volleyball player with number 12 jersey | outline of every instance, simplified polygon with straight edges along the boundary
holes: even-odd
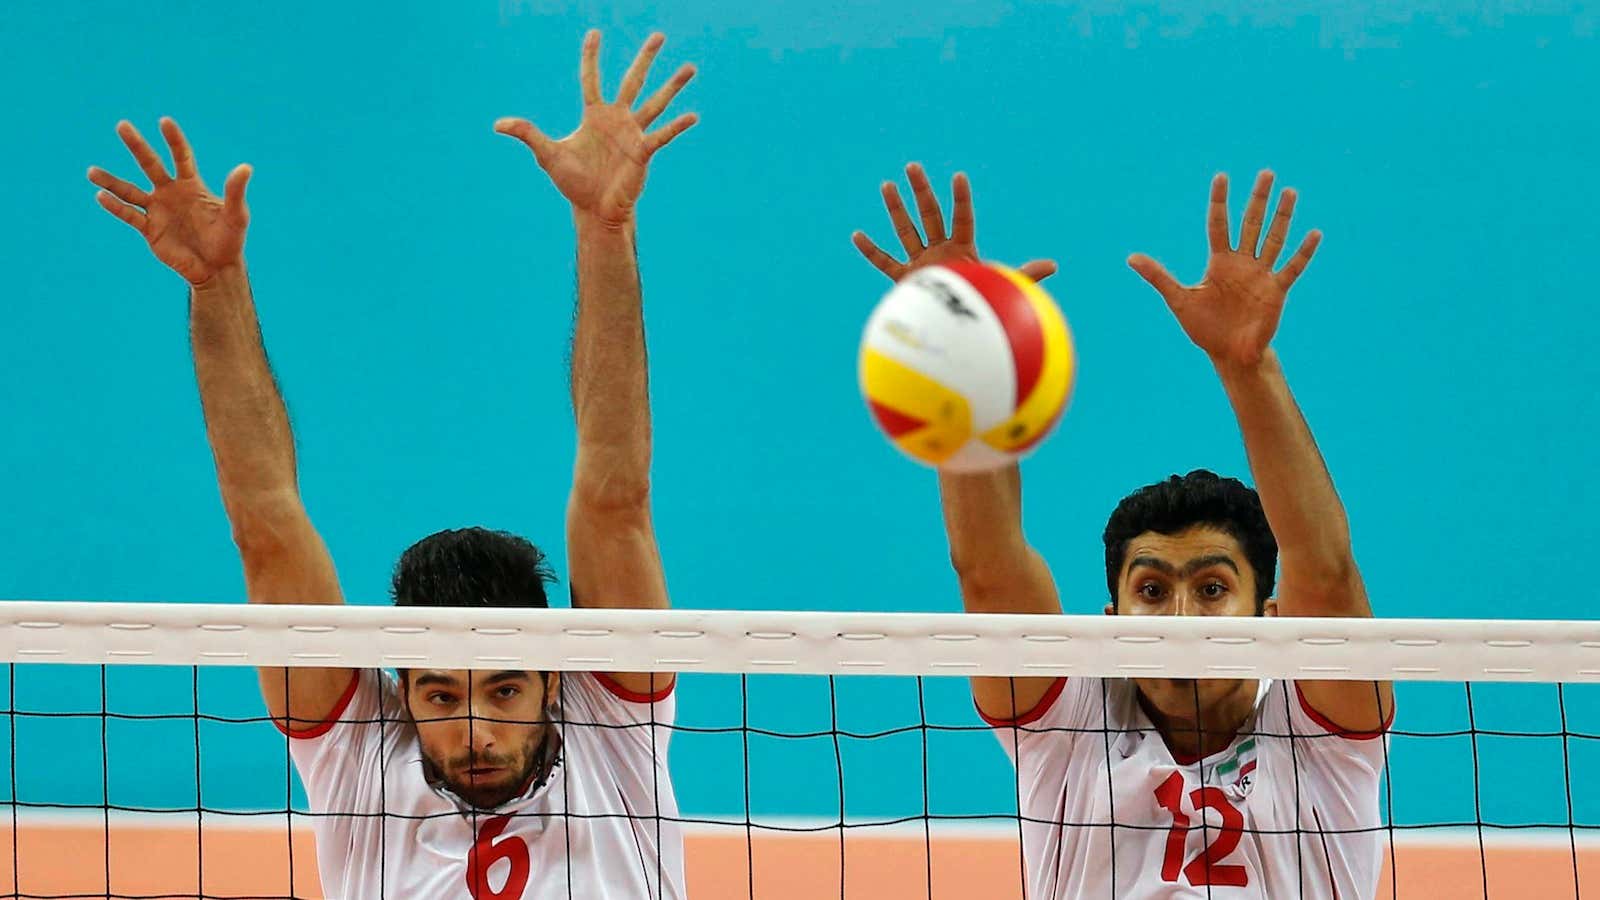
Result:
[[[475,900],[613,900],[684,897],[682,838],[666,755],[674,708],[672,674],[401,669],[396,674],[331,668],[262,668],[263,696],[273,721],[290,736],[291,754],[311,801],[323,889],[331,898],[471,898]],[[579,443],[567,518],[567,544],[573,604],[586,607],[665,608],[669,602],[649,510],[650,422],[634,213],[651,156],[697,121],[685,114],[652,131],[656,120],[694,72],[688,65],[635,108],[662,37],[653,34],[630,66],[613,103],[600,96],[599,34],[589,33],[582,51],[583,120],[576,133],[556,142],[522,119],[501,119],[494,129],[523,142],[572,206],[578,235],[578,310],[572,355],[572,385]],[[203,184],[190,146],[175,121],[160,124],[173,156],[173,173],[129,122],[117,130],[152,183],[149,191],[93,167],[100,205],[145,236],[155,256],[189,281],[191,341],[209,440],[252,603],[343,603],[334,563],[301,503],[289,418],[265,355],[243,256],[249,166],[234,168],[219,199]],[[550,574],[542,553],[522,538],[481,527],[437,532],[405,550],[392,578],[396,605],[444,607],[544,607]],[[435,213],[409,194],[395,194],[400,210]],[[548,469],[531,459],[527,473]]]
[[[1382,849],[1378,793],[1393,705],[1391,684],[1357,681],[1263,682],[1247,679],[974,678],[974,701],[1016,765],[1027,897],[1031,900],[1105,900],[1109,898],[1372,898],[1376,892]],[[1120,501],[1104,532],[1109,614],[1213,616],[1372,616],[1352,553],[1345,512],[1271,347],[1288,291],[1309,262],[1321,236],[1313,231],[1280,271],[1272,270],[1284,247],[1296,195],[1285,190],[1262,241],[1273,176],[1261,173],[1246,208],[1237,249],[1230,240],[1225,176],[1214,180],[1207,223],[1212,256],[1201,284],[1184,288],[1154,260],[1137,254],[1128,263],[1160,293],[1187,335],[1210,359],[1233,407],[1259,491],[1202,469],[1147,486]],[[1060,614],[1061,606],[1050,570],[1022,533],[1020,472],[1015,464],[991,472],[939,475],[945,522],[965,607],[970,612]],[[922,266],[977,260],[970,184],[962,174],[954,178],[954,217],[949,235],[927,174],[915,164],[908,169],[924,233],[920,235],[894,185],[884,184],[884,200],[909,260],[901,264],[858,231],[854,242],[871,263],[895,280]],[[1123,419],[1105,441],[1183,451],[1187,436],[1205,427],[1175,384],[1169,392],[1115,397]],[[1147,339],[1122,348],[1116,366],[1166,366],[1167,351]],[[1055,264],[1039,259],[1020,268],[1036,280],[1055,272]],[[1273,594],[1281,549],[1283,576]]]

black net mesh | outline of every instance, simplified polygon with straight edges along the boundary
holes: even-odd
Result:
[[[1110,777],[1103,761],[1128,759],[1129,732],[1104,725],[1119,699],[1100,681],[1099,716],[1086,726],[1052,724],[1050,719],[993,728],[974,713],[966,680],[948,677],[745,675],[683,675],[673,723],[654,722],[651,703],[632,725],[566,719],[563,758],[540,789],[578,793],[571,756],[582,729],[633,729],[648,773],[656,735],[669,737],[671,783],[644,783],[652,802],[620,812],[588,800],[555,810],[432,814],[422,843],[438,842],[440,830],[460,829],[462,846],[477,846],[477,876],[466,863],[441,897],[586,897],[582,865],[546,866],[548,859],[575,860],[594,846],[576,822],[623,818],[634,856],[607,862],[639,870],[646,891],[616,896],[674,896],[673,859],[651,850],[682,832],[687,895],[714,899],[1024,897],[1047,868],[1056,880],[1050,896],[1134,896],[1154,878],[1205,896],[1239,896],[1237,878],[1255,876],[1250,847],[1271,845],[1268,866],[1299,879],[1301,896],[1328,896],[1329,872],[1349,842],[1375,836],[1382,857],[1374,897],[1600,897],[1600,794],[1600,690],[1588,684],[1408,683],[1397,687],[1399,716],[1378,747],[1377,820],[1343,827],[1326,801],[1292,790],[1293,816],[1271,821],[1233,791],[1262,777],[1245,734],[1226,753],[1185,764],[1186,776],[1139,806]],[[7,853],[0,853],[0,895],[15,897],[322,897],[314,832],[319,819],[342,816],[391,823],[413,815],[395,792],[380,789],[361,810],[313,809],[282,736],[262,711],[254,670],[234,668],[7,664],[3,669]],[[1008,759],[1061,738],[1094,758],[1096,805],[1092,815],[1038,814],[1050,781]],[[371,848],[380,897],[416,896],[388,874],[424,852],[380,825]],[[1315,743],[1348,737],[1255,729],[1255,742],[1287,741],[1294,746],[1274,779],[1317,780]],[[374,753],[347,763],[374,766],[373,784],[423,778],[420,763]],[[379,742],[392,741],[412,727],[401,717],[378,716]],[[1139,871],[1137,848],[1152,848],[1165,871]],[[1060,846],[1085,842],[1096,855],[1075,860]],[[516,842],[534,841],[527,867],[517,860]],[[520,831],[519,815],[542,820],[535,831]],[[1105,893],[1072,894],[1088,883]]]

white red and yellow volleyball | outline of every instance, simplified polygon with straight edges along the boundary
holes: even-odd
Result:
[[[920,269],[901,280],[882,300],[869,318],[861,343],[860,385],[875,422],[897,448],[917,461],[948,471],[969,472],[998,468],[1027,455],[1050,433],[1068,403],[1077,368],[1070,330],[1058,306],[1036,282],[1015,270],[992,264],[960,262]]]

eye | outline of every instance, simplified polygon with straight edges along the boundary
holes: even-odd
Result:
[[[1228,588],[1224,583],[1215,581],[1207,583],[1201,587],[1201,591],[1202,595],[1209,599],[1217,599],[1223,597],[1228,592]]]
[[[1152,581],[1146,581],[1137,587],[1136,592],[1141,598],[1152,601],[1161,599],[1163,591],[1162,587],[1159,583]]]
[[[443,692],[435,692],[428,695],[426,699],[429,703],[440,706],[445,706],[452,705],[456,702],[456,698],[451,694]]]
[[[501,687],[495,692],[495,696],[501,699],[510,699],[522,693],[516,686],[510,685],[506,685]]]

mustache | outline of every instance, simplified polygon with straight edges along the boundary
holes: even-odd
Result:
[[[451,770],[458,770],[474,768],[510,768],[516,763],[518,758],[514,755],[484,754],[474,754],[469,752],[450,759],[447,763],[447,768]]]

